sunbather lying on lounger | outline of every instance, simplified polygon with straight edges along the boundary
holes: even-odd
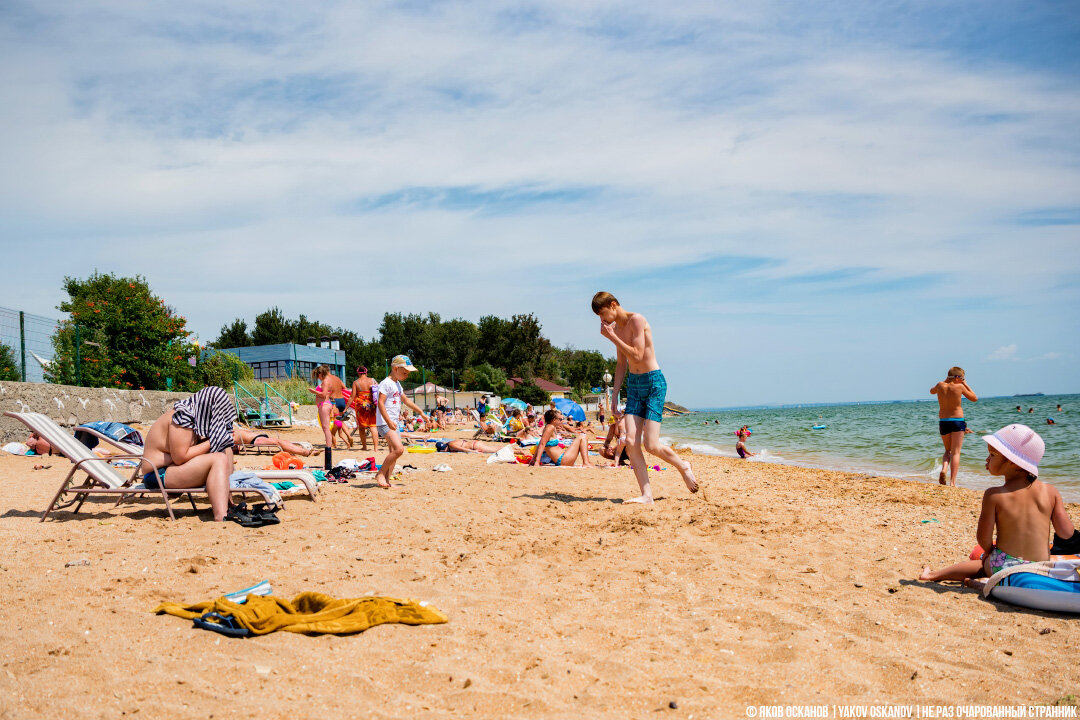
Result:
[[[32,432],[30,436],[24,443],[33,453],[40,456],[52,454],[52,446],[44,439],[39,436],[36,432]]]
[[[233,441],[235,445],[272,446],[280,447],[284,451],[297,456],[310,456],[314,451],[309,443],[300,444],[291,442],[278,437],[272,437],[265,433],[259,433],[245,428],[233,427]]]
[[[495,453],[508,445],[489,443],[478,440],[452,440],[447,442],[436,442],[436,448],[438,452],[455,452],[478,453]],[[515,444],[511,444],[516,450],[521,448]]]
[[[232,427],[236,417],[236,409],[229,395],[219,387],[208,386],[186,399],[178,402],[154,423],[147,434],[140,471],[145,473],[143,480],[146,487],[152,489],[162,486],[173,489],[205,486],[211,503],[215,521],[223,521],[229,509],[229,477],[233,469],[233,444]]]

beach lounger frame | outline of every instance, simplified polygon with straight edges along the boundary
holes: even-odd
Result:
[[[316,501],[315,495],[318,490],[318,486],[313,475],[309,472],[304,470],[260,470],[255,469],[251,470],[258,478],[268,481],[300,481],[312,501]],[[128,456],[140,459],[143,451],[142,447],[123,442],[84,427],[78,427],[82,431],[89,431],[101,440],[120,450]],[[240,492],[235,488],[233,492]]]
[[[489,416],[482,419],[475,408],[469,408],[470,412],[475,422],[480,426],[472,438],[477,440],[483,436],[491,438],[495,440],[515,440],[516,438],[507,434],[505,428],[501,422],[494,418]],[[485,429],[487,424],[494,424],[498,428],[496,432],[492,432]]]
[[[238,455],[273,455],[284,450],[281,446],[275,443],[267,443],[261,444],[249,443],[236,443],[234,446],[234,453]],[[123,447],[117,444],[122,441],[117,441],[113,438],[92,428],[83,426],[77,426],[75,430],[89,434],[120,449],[128,447],[141,447],[126,443],[122,443]]]
[[[43,514],[41,520],[45,521],[54,510],[66,509],[74,505],[73,513],[78,513],[89,495],[116,495],[117,499],[114,508],[126,498],[138,495],[159,495],[165,504],[170,519],[176,520],[169,496],[186,494],[195,512],[194,494],[207,494],[205,486],[189,488],[147,488],[139,481],[141,465],[136,465],[127,479],[104,459],[98,456],[47,416],[39,413],[4,412],[5,416],[18,420],[52,445],[53,449],[74,464]],[[139,454],[127,452],[112,458],[137,460],[159,470],[154,464],[143,458],[139,447]],[[232,489],[231,493],[258,495],[265,502],[272,501],[264,492],[252,488]],[[82,485],[71,485],[80,470],[87,475]],[[137,448],[108,438],[114,446],[124,445],[128,448]],[[60,501],[67,494],[73,495],[72,499]]]

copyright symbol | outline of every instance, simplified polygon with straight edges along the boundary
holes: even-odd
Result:
[[[757,717],[757,708],[753,706],[748,706],[746,709],[746,715],[751,718]]]

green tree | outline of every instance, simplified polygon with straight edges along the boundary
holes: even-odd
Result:
[[[494,367],[487,363],[472,367],[463,371],[461,378],[465,390],[489,391],[499,395],[505,395],[507,390],[507,378],[505,373],[500,369]]]
[[[543,337],[541,324],[532,313],[523,315],[514,315],[506,325],[503,356],[500,366],[504,368],[510,376],[523,378],[537,374],[544,364],[545,358],[551,353],[552,347],[549,341]]]
[[[295,328],[285,318],[281,310],[277,307],[273,307],[256,316],[254,326],[251,332],[251,345],[258,346],[278,344],[295,342]]]
[[[96,273],[85,280],[66,277],[63,286],[69,297],[57,309],[70,314],[54,336],[54,361],[46,378],[53,382],[75,383],[80,379],[75,354],[81,359],[81,381],[83,385],[93,386],[146,389],[165,389],[170,377],[176,389],[192,389],[195,384],[194,369],[187,360],[198,352],[196,347],[187,341],[186,320],[152,293],[145,279],[140,276],[128,278]]]
[[[546,405],[550,399],[549,393],[541,389],[534,383],[530,381],[526,381],[512,389],[513,396],[531,405]]]
[[[242,319],[238,318],[228,325],[222,326],[221,330],[217,339],[210,344],[217,348],[232,348],[247,347],[252,344],[251,338],[247,331],[247,323]]]
[[[20,363],[15,359],[14,352],[7,344],[0,343],[0,381],[17,381],[21,380],[21,376]]]
[[[493,315],[488,315],[480,318],[478,325],[478,340],[476,348],[475,360],[497,367],[507,367],[506,362],[508,355],[508,342],[510,334],[510,322]]]
[[[315,338],[316,344],[320,343],[322,338],[332,336],[340,333],[340,329],[335,331],[327,324],[309,319],[302,313],[295,322],[286,321],[286,339],[280,342],[292,342],[300,344],[306,344],[310,338]]]
[[[564,375],[567,382],[579,397],[585,395],[593,388],[601,385],[603,376],[610,366],[601,353],[594,351],[573,350],[570,355],[569,361],[564,367]]]

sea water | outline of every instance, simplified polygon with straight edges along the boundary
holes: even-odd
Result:
[[[925,401],[913,401],[698,410],[687,416],[663,419],[663,439],[678,448],[689,448],[695,453],[737,457],[735,431],[746,424],[753,430],[747,446],[758,455],[748,461],[772,462],[914,479],[936,483],[944,448],[938,430],[938,405],[935,397]],[[963,402],[968,427],[976,432],[965,436],[957,485],[980,490],[1001,483],[985,471],[986,445],[979,437],[1012,423],[1023,423],[1038,432],[1047,445],[1040,467],[1040,478],[1055,485],[1066,501],[1080,502],[1080,394],[983,398],[976,403]],[[1046,418],[1053,418],[1057,424],[1048,426]],[[824,424],[826,429],[811,429]]]

